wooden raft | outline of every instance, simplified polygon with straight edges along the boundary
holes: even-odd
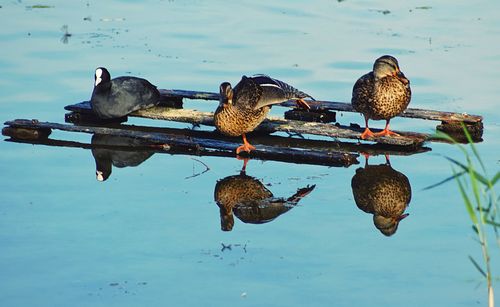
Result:
[[[229,140],[189,135],[185,133],[169,133],[168,130],[152,129],[146,131],[135,129],[138,127],[112,127],[86,126],[44,122],[36,120],[19,119],[3,123],[8,126],[3,128],[2,134],[11,137],[13,142],[71,147],[92,148],[91,144],[87,144],[49,139],[48,137],[54,129],[63,131],[126,137],[141,139],[149,143],[159,152],[205,156],[216,156],[235,157],[234,149],[240,144]],[[360,163],[357,159],[359,155],[350,153],[331,150],[301,149],[282,146],[260,145],[255,144],[256,149],[251,154],[252,158],[297,163],[345,167]],[[185,129],[171,129],[180,131]]]
[[[318,122],[308,122],[301,120],[286,119],[275,117],[268,117],[255,131],[267,133],[280,132],[317,135],[326,137],[359,140],[363,129],[357,125],[346,126],[337,124]],[[447,132],[461,132],[461,123],[465,123],[470,129],[474,127],[474,135],[476,140],[480,140],[482,135],[482,116],[409,108],[400,117],[416,118],[442,121],[438,129]],[[206,125],[213,126],[213,112],[203,112],[187,109],[169,108],[160,106],[135,112],[129,116]],[[396,131],[402,136],[396,137],[375,137],[365,140],[382,144],[406,147],[413,150],[422,146],[425,141],[441,141],[433,138],[431,134]],[[167,90],[160,90],[163,100],[170,100],[182,104],[182,98],[208,100],[219,100],[219,94],[208,92],[200,92],[180,90]],[[355,112],[350,104],[338,102],[322,101],[308,101],[313,112],[341,111],[346,112]],[[67,121],[78,122],[79,114],[92,114],[90,102],[82,102],[82,103],[66,106],[65,109],[74,112],[67,117]],[[295,102],[287,101],[280,105],[286,107],[295,107]],[[381,130],[372,129],[376,132]]]
[[[412,108],[407,108],[399,117],[438,121],[442,122],[435,127],[439,131],[447,133],[457,141],[462,142],[468,142],[463,132],[462,124],[467,128],[473,140],[477,142],[482,141],[483,129],[482,116],[469,114]],[[172,99],[179,102],[184,98],[206,100],[219,100],[219,94],[211,92],[203,92],[180,90],[175,90],[161,89],[160,92],[164,99]],[[317,112],[327,112],[331,111],[352,112],[357,113],[350,103],[327,101],[308,101],[312,111]],[[444,141],[441,139],[432,138],[432,135],[397,131],[400,135],[418,139],[424,138],[428,141]],[[294,108],[297,104],[293,101],[282,102],[281,106]],[[382,144],[388,144],[384,138],[371,138],[370,141],[374,141]],[[359,139],[361,133],[356,133],[352,135],[346,132],[350,139]],[[357,130],[352,127],[339,127],[357,132],[362,131],[358,124]],[[413,146],[418,146],[419,139],[416,142]],[[377,129],[371,129],[374,131],[381,131]],[[404,144],[397,145],[408,146]],[[286,112],[284,117],[287,118]]]
[[[415,118],[429,120],[434,120],[448,123],[453,122],[462,122],[472,124],[480,123],[483,119],[482,116],[475,115],[471,115],[464,113],[458,113],[430,110],[411,108],[407,108],[399,117]],[[183,98],[205,100],[219,100],[220,96],[218,93],[181,90],[177,90],[159,89],[161,95],[166,98],[182,99]],[[311,107],[312,110],[330,110],[346,112],[356,112],[350,103],[327,101],[308,101],[308,103]],[[280,106],[289,107],[295,107],[295,102],[293,101],[282,102]]]

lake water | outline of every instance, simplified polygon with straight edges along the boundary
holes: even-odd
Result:
[[[357,208],[350,181],[365,161],[347,168],[328,167],[253,160],[248,163],[247,175],[258,179],[277,197],[287,198],[308,184],[317,186],[293,208],[272,221],[263,224],[245,223],[236,215],[231,231],[221,231],[220,210],[213,198],[217,181],[238,174],[243,162],[233,158],[197,157],[210,168],[206,173],[203,164],[189,156],[154,154],[137,167],[115,168],[106,182],[96,182],[93,153],[86,149],[31,145],[0,141],[0,301],[2,306],[299,306],[486,306],[485,281],[469,260],[469,254],[480,262],[482,253],[454,181],[429,190],[422,189],[451,175],[451,165],[443,156],[464,160],[460,151],[451,145],[432,143],[430,152],[409,156],[391,156],[392,168],[408,178],[412,192],[408,213],[393,236],[385,236],[374,226],[373,216]],[[92,89],[94,68],[105,65],[113,76],[132,75],[143,77],[162,88],[216,91],[221,81],[237,82],[242,74],[265,73],[289,83],[321,100],[350,101],[353,83],[371,69],[374,59],[385,53],[397,56],[402,70],[411,81],[413,94],[411,107],[453,111],[484,115],[484,141],[477,146],[492,176],[499,169],[500,97],[499,1],[280,1],[42,1],[0,1],[0,119],[35,118],[41,121],[64,122],[63,106],[89,99]],[[393,129],[431,132],[436,122],[398,118],[390,122]],[[56,132],[50,137],[89,143],[92,135]],[[217,102],[185,101],[185,107],[213,112]],[[491,240],[492,271],[496,277],[500,273],[498,244]],[[147,120],[129,119],[132,124],[183,127],[190,125]],[[363,122],[360,114],[337,114],[340,123]],[[384,164],[384,156],[370,157],[370,164]],[[273,115],[282,114],[283,108],[273,108]],[[371,122],[374,127],[383,127],[383,122]],[[500,294],[497,281],[495,287],[497,298]]]

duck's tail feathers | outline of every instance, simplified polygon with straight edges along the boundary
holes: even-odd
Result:
[[[297,203],[303,198],[309,194],[313,191],[316,185],[313,185],[309,186],[309,185],[303,188],[299,189],[298,189],[296,193],[287,199],[287,202],[292,203]]]

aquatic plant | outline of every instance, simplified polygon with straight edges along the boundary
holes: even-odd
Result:
[[[471,221],[473,230],[481,247],[483,261],[482,265],[471,256],[469,258],[477,270],[483,275],[486,280],[488,291],[488,306],[494,307],[494,293],[492,283],[491,261],[487,235],[488,229],[491,226],[495,234],[497,246],[500,247],[500,239],[498,230],[500,217],[498,209],[498,205],[500,198],[496,194],[494,188],[495,184],[500,180],[500,170],[493,176],[488,178],[488,170],[483,162],[468,130],[463,125],[464,133],[468,141],[467,145],[459,144],[451,137],[444,133],[437,133],[437,136],[452,142],[463,152],[466,162],[464,163],[450,157],[446,157],[452,164],[453,176],[447,179],[455,179],[463,201]]]

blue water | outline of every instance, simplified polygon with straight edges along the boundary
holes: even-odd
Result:
[[[250,160],[246,173],[262,181],[276,197],[289,197],[299,188],[316,183],[316,189],[291,210],[266,224],[246,224],[237,219],[231,232],[222,232],[218,207],[214,201],[214,188],[218,180],[239,173],[242,162],[233,158],[198,157],[210,170],[195,177],[206,168],[190,156],[155,154],[137,167],[116,168],[105,183],[95,181],[95,165],[91,150],[0,142],[0,301],[2,306],[287,306],[403,306],[486,306],[486,288],[482,277],[468,259],[469,254],[481,262],[481,251],[454,181],[430,190],[422,189],[451,175],[451,166],[442,155],[464,160],[459,150],[450,145],[431,143],[432,152],[409,156],[391,156],[392,167],[408,177],[413,192],[408,214],[392,237],[383,236],[374,226],[371,215],[356,208],[350,181],[359,165],[339,168]],[[484,115],[484,141],[477,146],[492,176],[499,168],[500,113],[496,105],[500,93],[499,2],[413,1],[274,1],[148,1],[50,1],[44,2],[0,1],[0,119],[35,118],[41,121],[64,122],[64,106],[90,98],[95,67],[106,66],[113,76],[132,75],[143,77],[162,88],[216,91],[221,81],[237,82],[242,74],[267,73],[313,95],[317,99],[349,101],[354,81],[369,70],[375,58],[387,53],[397,56],[402,70],[412,82],[412,107],[446,110]],[[435,123],[417,120],[396,119],[390,123],[394,129],[430,132]],[[51,137],[90,143],[90,135],[56,132]],[[500,271],[498,246],[490,235],[492,266],[495,277]],[[185,101],[185,106],[213,112],[217,102]],[[361,115],[337,114],[341,123],[362,122]],[[165,122],[130,119],[131,124],[170,126]],[[370,158],[371,165],[384,163],[383,156]],[[68,25],[67,43],[63,42],[63,25]],[[30,8],[36,4],[47,4],[50,8]],[[280,115],[284,109],[274,108],[273,115]],[[495,287],[497,298],[500,292],[497,281]]]

